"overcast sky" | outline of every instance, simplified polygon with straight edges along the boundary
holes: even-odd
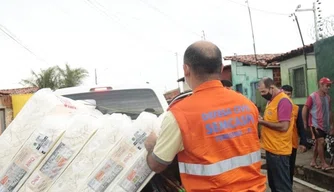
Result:
[[[182,59],[184,51],[188,45],[200,39],[204,29],[206,39],[218,45],[221,49],[224,56],[236,54],[253,54],[252,39],[248,11],[244,0],[118,0],[0,0],[0,25],[4,27],[32,52],[25,49],[6,35],[0,31],[0,89],[22,87],[19,83],[21,79],[30,77],[30,70],[37,71],[42,68],[68,63],[72,66],[86,68],[90,73],[90,77],[85,80],[86,85],[94,84],[94,69],[97,68],[98,82],[102,84],[108,84],[119,83],[123,81],[138,82],[149,82],[160,87],[163,91],[177,88],[176,59],[175,53],[178,53],[179,72],[182,78]],[[252,13],[257,53],[275,53],[286,52],[301,46],[301,42],[296,25],[288,15],[294,11],[297,5],[301,4],[303,8],[312,8],[312,0],[249,0]],[[313,23],[313,12],[299,12],[298,16],[306,45],[313,42],[310,33]],[[323,17],[334,15],[334,0],[322,0]]]

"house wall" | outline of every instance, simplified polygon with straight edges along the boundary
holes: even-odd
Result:
[[[334,80],[334,36],[318,41],[315,45],[315,54],[317,66],[317,75],[319,78],[326,77],[331,78],[329,79]],[[331,98],[334,98],[334,92],[333,85],[330,90],[330,94]],[[334,109],[334,102],[331,102],[332,105],[332,109]]]
[[[317,90],[317,83],[316,64],[315,55],[312,53],[307,55],[307,68],[305,65],[305,60],[303,55],[299,56],[280,62],[280,66],[281,74],[282,85],[286,85],[286,84],[290,85],[294,87],[293,82],[292,74],[292,70],[300,67],[304,67],[305,75],[306,94],[305,97],[301,97],[299,98],[293,97],[293,102],[298,105],[302,105],[305,104],[307,96],[311,94],[313,92]]]
[[[14,119],[16,116],[21,110],[24,106],[26,102],[30,99],[33,94],[18,94],[16,95],[12,95],[11,97],[12,101],[13,117]]]
[[[179,94],[180,94],[180,90],[179,89],[175,89],[170,91],[169,91],[164,94],[165,98],[167,101],[168,102],[172,99]]]
[[[13,114],[12,105],[11,96],[7,95],[0,95],[0,109],[4,110],[5,117],[5,121],[4,123],[6,128],[12,121],[13,119]],[[4,122],[0,122],[2,126],[2,124]],[[1,134],[1,129],[0,132]]]
[[[273,70],[271,69],[266,69],[260,68],[262,69],[257,69],[257,66],[253,65],[247,66],[242,66],[242,63],[238,62],[232,61],[232,76],[233,86],[236,91],[236,85],[238,84],[242,84],[243,90],[242,94],[246,96],[247,96],[250,100],[253,93],[251,87],[251,83],[257,82],[263,77],[268,77],[273,78]]]
[[[281,78],[281,72],[279,67],[271,69],[273,70],[273,79],[275,83],[276,86],[280,87],[282,86],[281,83],[282,83]]]
[[[9,108],[6,108],[5,111],[6,125],[7,128],[9,125],[13,120],[13,109]]]

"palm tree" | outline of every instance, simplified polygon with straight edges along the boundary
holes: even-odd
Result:
[[[65,69],[58,67],[57,68],[59,72],[59,78],[60,76],[59,82],[60,88],[71,87],[77,86],[81,84],[86,77],[88,77],[89,74],[87,70],[82,68],[71,68],[67,63],[65,66]]]
[[[32,70],[31,72],[32,78],[28,79],[23,79],[21,82],[22,85],[35,87],[42,88],[49,88],[53,90],[54,90],[60,87],[59,84],[59,77],[57,74],[57,68],[55,67],[50,67],[44,70],[42,69],[40,73],[37,74],[37,73]]]

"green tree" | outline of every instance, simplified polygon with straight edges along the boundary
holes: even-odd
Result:
[[[48,69],[43,69],[38,73],[34,72],[36,71],[31,71],[31,73],[32,77],[28,79],[23,79],[21,82],[22,85],[27,86],[42,88],[49,88],[53,90],[60,88],[73,87],[82,84],[83,80],[88,76],[88,72],[86,69],[80,68],[71,68],[67,63],[64,69],[63,69],[58,66],[52,67],[46,68]]]
[[[57,67],[59,74],[59,84],[61,88],[78,86],[78,85],[82,84],[83,81],[89,74],[87,70],[83,68],[71,68],[67,63],[64,70],[63,68]]]
[[[32,70],[31,73],[32,77],[29,79],[23,79],[21,82],[21,84],[25,86],[29,86],[41,88],[49,88],[53,90],[54,90],[60,87],[59,82],[59,76],[57,72],[57,68],[55,67],[50,67],[44,70],[42,69],[39,74]]]

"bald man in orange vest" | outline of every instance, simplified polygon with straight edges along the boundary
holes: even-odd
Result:
[[[185,52],[184,57],[184,75],[187,83],[193,91],[193,94],[172,105],[166,115],[161,126],[161,131],[158,138],[155,134],[152,134],[146,139],[145,146],[148,152],[147,159],[147,163],[152,170],[158,173],[166,169],[177,154],[179,164],[179,168],[182,184],[187,192],[196,191],[232,191],[241,192],[243,191],[264,192],[266,187],[266,178],[261,172],[261,155],[257,129],[259,113],[256,107],[252,102],[242,95],[235,92],[235,91],[224,88],[219,79],[222,71],[222,56],[218,47],[210,42],[204,41],[199,41],[189,46]]]

